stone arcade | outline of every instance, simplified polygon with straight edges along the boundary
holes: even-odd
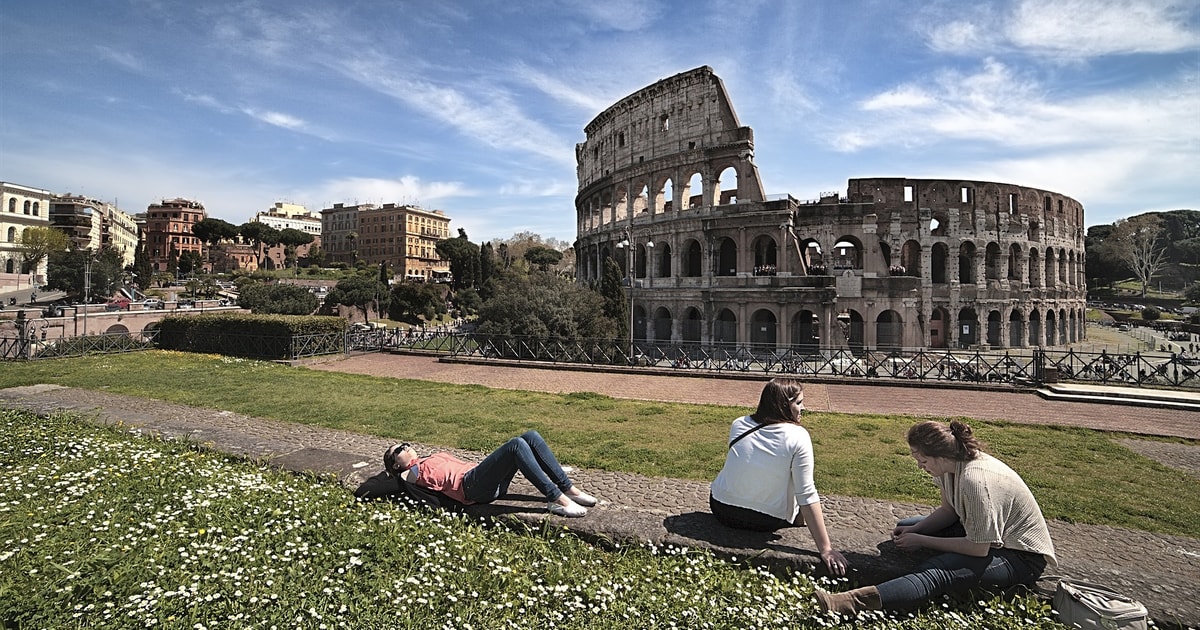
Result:
[[[790,197],[767,199],[753,157],[753,130],[740,124],[721,80],[706,66],[666,78],[615,103],[585,127],[586,141],[577,145],[577,279],[591,283],[602,277],[604,259],[612,257],[632,281],[634,337],[649,343],[739,346],[763,351],[825,347],[888,350],[927,348],[1015,348],[1067,344],[1085,337],[1084,212],[1080,202],[1058,193],[996,182],[891,178],[850,179],[845,197],[832,192],[810,202]]]

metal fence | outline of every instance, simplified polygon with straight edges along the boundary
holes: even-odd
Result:
[[[1032,385],[1060,381],[1200,390],[1200,360],[1178,353],[1143,351],[1117,353],[1033,348],[1023,349],[955,351],[926,349],[894,351],[859,350],[844,347],[784,349],[763,346],[638,343],[631,344],[626,340],[556,340],[435,330],[367,329],[332,335],[297,336],[266,339],[248,336],[239,341],[240,355],[271,359],[295,359],[341,353],[416,350],[442,355],[487,360],[523,361],[697,372],[828,377],[869,380],[886,379]],[[110,334],[46,341],[29,334],[23,338],[0,338],[0,358],[33,360],[141,350],[156,347],[153,333],[144,335]]]

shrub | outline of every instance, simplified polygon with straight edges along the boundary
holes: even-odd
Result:
[[[1161,314],[1160,311],[1156,308],[1152,306],[1149,306],[1144,308],[1141,312],[1141,316],[1144,321],[1153,321],[1158,320]]]
[[[343,352],[346,321],[339,317],[246,314],[240,313],[210,313],[189,316],[174,315],[163,318],[155,341],[157,346],[164,349],[217,354],[274,360]]]

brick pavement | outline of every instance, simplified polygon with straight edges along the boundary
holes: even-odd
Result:
[[[811,382],[805,384],[805,404],[808,409],[844,413],[976,418],[1035,424],[1051,424],[1200,440],[1200,413],[1170,409],[1114,406],[1080,402],[1045,400],[1027,391],[928,384],[924,386],[890,386],[879,382],[869,385]],[[313,369],[553,393],[592,392],[621,398],[754,407],[767,376],[748,374],[725,374],[715,377],[632,374],[615,371],[560,369],[513,365],[497,368],[495,364],[439,361],[435,356],[375,353],[308,365]]]
[[[472,515],[511,518],[537,523],[548,520],[598,541],[650,542],[708,549],[724,557],[752,558],[759,564],[813,571],[818,561],[806,529],[793,529],[767,535],[733,531],[718,525],[707,511],[707,483],[582,469],[571,472],[577,483],[603,500],[586,518],[567,521],[545,514],[545,503],[528,483],[518,478],[513,496],[489,505],[470,507]],[[44,385],[0,390],[0,406],[27,409],[42,413],[65,409],[91,415],[94,419],[191,439],[220,451],[262,459],[289,470],[335,473],[350,489],[379,483],[380,455],[392,440],[348,432],[92,391]],[[1161,626],[1200,628],[1200,540],[1101,526],[1081,525],[1055,520],[1049,524],[1061,562],[1060,574],[1108,584],[1145,602]],[[318,369],[549,392],[591,391],[621,397],[754,407],[764,377],[702,378],[515,368],[440,362],[428,357],[396,355],[365,355],[309,366]],[[812,383],[806,386],[806,406],[837,411],[997,418],[1039,422],[1089,422],[1112,413],[1108,406],[1044,401],[1028,393],[924,389]],[[870,584],[911,568],[912,557],[896,552],[887,535],[897,519],[929,512],[927,506],[827,495],[823,499],[830,536],[853,564],[852,579]],[[1165,426],[1188,426],[1183,412],[1119,408]],[[484,454],[455,451],[470,460]],[[431,450],[437,445],[419,445],[420,451]]]

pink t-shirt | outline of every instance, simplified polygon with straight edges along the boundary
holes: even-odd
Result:
[[[418,460],[418,474],[416,483],[421,486],[437,492],[441,492],[451,498],[464,504],[474,503],[466,499],[463,489],[463,479],[466,473],[475,467],[476,463],[463,461],[448,453],[440,452]]]

